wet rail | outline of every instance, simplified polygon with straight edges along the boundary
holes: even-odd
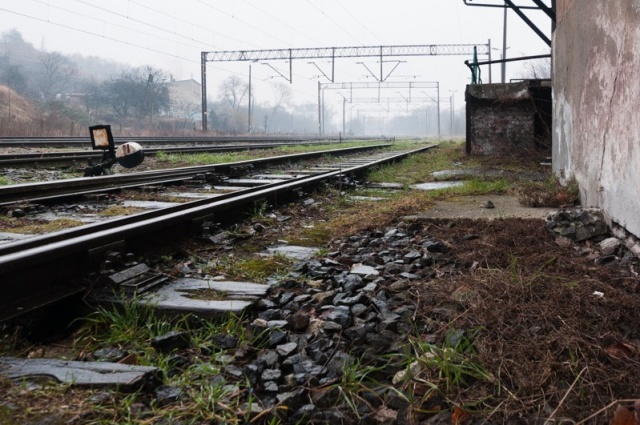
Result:
[[[381,152],[350,167],[324,171],[314,174],[237,191],[212,198],[195,201],[99,223],[94,223],[49,234],[32,237],[0,246],[0,286],[4,295],[0,305],[0,322],[5,321],[52,304],[63,299],[82,295],[87,288],[81,278],[96,269],[102,256],[110,250],[120,248],[133,251],[193,235],[195,230],[204,220],[217,220],[225,216],[239,217],[237,212],[248,206],[268,201],[278,205],[296,198],[296,193],[303,189],[307,190],[329,179],[339,179],[347,175],[361,173],[368,168],[400,160],[410,155],[432,149],[434,145],[404,152]]]
[[[198,166],[124,174],[77,178],[36,183],[0,186],[0,206],[12,205],[18,202],[42,201],[92,193],[106,192],[144,185],[159,184],[168,184],[191,178],[197,175],[209,173],[217,173],[230,174],[235,169],[240,169],[316,158],[328,155],[335,155],[350,154],[388,147],[388,144],[376,144],[362,147],[355,147],[286,155],[227,163]]]
[[[64,164],[75,163],[82,161],[94,160],[99,162],[102,157],[102,151],[84,151],[49,152],[0,154],[0,167],[4,167],[27,166],[37,164]],[[183,154],[227,152],[235,152],[239,151],[271,149],[283,146],[306,146],[318,144],[337,143],[340,142],[325,142],[312,141],[308,142],[281,142],[246,144],[220,145],[192,146],[178,147],[150,148],[145,148],[145,156],[154,156],[161,152],[167,154]]]
[[[117,144],[132,142],[150,146],[179,145],[234,144],[250,144],[281,143],[285,142],[294,143],[317,141],[315,142],[340,141],[344,139],[333,137],[303,136],[259,136],[196,136],[192,137],[178,136],[167,136],[163,137],[149,136],[116,136]],[[4,147],[23,147],[72,148],[92,148],[90,136],[60,137],[18,137],[0,137],[0,149]],[[374,140],[381,141],[381,138],[349,138],[349,140]]]

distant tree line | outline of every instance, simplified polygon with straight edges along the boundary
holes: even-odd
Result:
[[[0,34],[0,84],[36,105],[39,115],[37,127],[30,123],[29,131],[52,133],[55,126],[60,132],[83,134],[87,126],[99,123],[107,123],[134,130],[200,130],[201,106],[199,102],[171,99],[168,84],[173,80],[168,72],[150,65],[133,67],[94,56],[70,55],[38,49],[24,40],[19,32],[14,29]],[[313,133],[317,131],[317,110],[315,105],[293,106],[290,86],[283,84],[273,84],[272,93],[252,93],[250,113],[248,83],[233,74],[220,84],[218,98],[209,104],[209,129],[223,133],[274,132],[278,133],[301,132]],[[11,128],[11,119],[17,120],[16,109],[4,106],[0,95],[0,123],[3,129]]]

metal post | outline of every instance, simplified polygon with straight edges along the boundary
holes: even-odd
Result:
[[[504,8],[503,27],[503,40],[502,59],[507,59],[506,55],[507,33],[507,14],[508,8],[506,7]],[[502,81],[503,85],[506,81],[506,62],[502,62],[501,67]]]
[[[325,105],[324,90],[322,90],[322,131],[321,135],[324,136],[325,132]]]
[[[323,135],[322,134],[322,126],[321,107],[321,85],[319,80],[318,83],[318,128],[319,136]]]
[[[347,134],[345,132],[345,112],[346,102],[346,98],[343,97],[343,114],[342,118],[343,118],[342,133],[343,135]]]
[[[252,121],[252,113],[251,109],[252,95],[252,64],[250,61],[249,66],[249,75],[248,96],[248,133],[251,133]]]
[[[438,137],[440,140],[441,134],[441,126],[440,107],[440,94],[439,83],[438,81],[437,90],[437,110],[438,130]]]
[[[454,113],[453,96],[453,92],[450,98],[450,129],[451,127],[450,133],[453,138],[454,134]]]
[[[492,51],[491,44],[491,39],[489,39],[488,42],[488,61],[491,62],[491,49]],[[489,68],[489,84],[492,84],[492,65],[490,64],[488,68]]]
[[[429,133],[428,122],[428,106],[426,106],[425,109],[425,133],[428,138]]]
[[[201,92],[202,104],[202,131],[206,133],[208,129],[208,118],[207,105],[206,82],[206,52],[201,52],[201,88],[202,94]]]

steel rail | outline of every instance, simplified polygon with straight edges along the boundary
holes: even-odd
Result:
[[[220,145],[155,148],[144,148],[145,156],[156,156],[159,152],[171,154],[183,154],[203,152],[230,152],[248,150],[261,150],[286,146],[308,146],[318,144],[323,144],[340,143],[336,141],[332,142],[322,141],[309,141],[307,142],[277,142],[266,144]],[[80,161],[80,160],[95,159],[99,160],[103,157],[101,151],[88,151],[51,152],[12,154],[0,154],[0,166],[7,166],[38,163],[64,163]]]
[[[59,180],[46,182],[0,186],[0,207],[26,201],[42,201],[82,194],[113,191],[140,185],[169,183],[186,179],[202,173],[213,172],[227,173],[234,168],[250,166],[263,166],[269,164],[310,159],[328,155],[336,155],[353,153],[392,146],[388,144],[378,144],[361,147],[355,147],[286,155],[227,163],[178,168],[167,170],[157,170],[134,173]]]
[[[233,143],[259,143],[296,142],[346,140],[339,137],[320,137],[316,136],[210,136],[184,137],[166,137],[144,136],[122,136],[116,138],[116,143],[136,142],[144,145],[189,144],[220,143],[220,144]],[[11,137],[0,137],[0,149],[4,147],[57,147],[82,146],[91,147],[91,142],[89,137],[80,136],[60,137],[30,137],[15,136]],[[379,141],[383,138],[359,137],[351,137],[347,140],[367,141],[368,140]]]
[[[81,293],[86,288],[77,280],[90,272],[92,267],[90,256],[101,249],[106,249],[114,244],[131,245],[145,245],[146,237],[175,234],[185,236],[191,223],[213,217],[217,214],[235,211],[245,205],[270,199],[286,198],[287,193],[316,185],[327,179],[360,172],[367,168],[395,161],[435,147],[434,145],[392,155],[367,163],[340,170],[331,171],[239,191],[213,198],[194,201],[160,210],[152,211],[101,223],[96,223],[12,243],[0,247],[0,287],[4,295],[0,311],[0,322],[7,320],[50,304],[63,298]]]

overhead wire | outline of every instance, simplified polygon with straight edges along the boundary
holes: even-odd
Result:
[[[137,29],[114,23],[105,21],[94,16],[63,8],[59,6],[45,2],[41,0],[30,0],[32,1],[70,13],[76,15],[101,22],[112,26],[122,28],[134,32],[148,36],[180,44],[194,48],[200,49],[202,46],[191,45],[177,40],[171,39],[139,30]]]
[[[244,3],[266,16],[289,28],[294,31],[302,35],[319,44],[320,44],[320,42],[311,37],[306,33],[299,30],[293,27],[287,23],[276,17],[263,10],[252,4],[248,1],[246,0],[242,0]]]
[[[346,7],[339,1],[337,0],[333,0],[337,5],[349,14],[354,21],[358,23],[361,27],[375,38],[380,42],[382,43],[378,35],[374,33],[367,27]]]
[[[309,0],[305,1],[313,8],[334,24],[336,26],[347,35],[356,41],[357,43],[362,44],[359,40],[332,18],[326,13],[315,5]]]
[[[200,40],[194,39],[196,38],[186,36],[174,31],[171,31],[165,28],[145,22],[141,20],[113,11],[91,3],[83,0],[75,0],[75,1],[108,13],[152,28],[183,38],[200,43],[204,46],[211,46],[212,43]],[[229,37],[224,34],[209,30],[212,34],[216,34],[222,36],[233,39],[233,37]]]
[[[225,15],[265,35],[286,45],[289,45],[289,43],[262,30],[236,17],[235,16],[224,11],[207,3],[202,0],[198,0],[198,2],[209,8]]]
[[[209,28],[199,25],[176,16],[151,7],[139,2],[135,0],[127,0],[131,3],[136,4],[139,6],[176,20],[187,24],[194,27],[199,28],[217,35],[225,37],[230,39],[236,41],[246,44],[251,44],[242,40],[229,36],[225,34],[214,31]],[[212,46],[218,48],[220,47],[214,46]]]
[[[186,58],[173,54],[152,48],[147,46],[147,47],[101,34],[96,33],[56,22],[46,19],[40,18],[30,15],[0,7],[0,11],[11,13],[20,16],[57,26],[82,33],[106,39],[130,46],[139,48],[186,61],[200,63],[192,59]]]

